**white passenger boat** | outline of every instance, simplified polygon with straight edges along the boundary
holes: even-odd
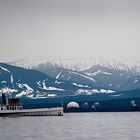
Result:
[[[9,100],[7,101],[6,102],[5,94],[2,94],[2,104],[0,106],[0,116],[63,116],[63,107],[57,107],[49,108],[45,108],[29,109],[23,109],[23,108],[18,98],[7,99]]]

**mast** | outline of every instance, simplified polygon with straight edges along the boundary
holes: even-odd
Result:
[[[2,94],[2,104],[5,105],[6,105],[6,98],[4,93],[0,93]]]
[[[63,107],[63,101],[62,94],[60,94],[61,103],[61,107]]]
[[[7,105],[7,103],[6,94],[8,91],[6,93],[3,91],[3,87],[1,90],[2,99],[2,103],[3,105]]]

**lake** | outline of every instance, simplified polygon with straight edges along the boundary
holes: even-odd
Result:
[[[96,113],[65,113],[63,117],[58,116],[54,116],[50,117],[46,116],[40,117],[1,117],[0,120],[0,140],[140,140],[140,112],[98,112]]]

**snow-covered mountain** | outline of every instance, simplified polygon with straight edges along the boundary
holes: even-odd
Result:
[[[43,73],[36,70],[20,68],[21,67],[12,66],[7,64],[1,63],[0,64],[0,92],[10,94],[11,96],[18,97],[40,98],[45,98],[49,96],[58,96],[63,94],[64,95],[74,95],[85,94],[104,93],[113,93],[114,91],[107,89],[97,88],[93,85],[85,84],[77,82],[72,82],[63,80],[59,80],[60,73],[56,78],[53,78]],[[78,72],[78,74],[75,72],[78,76],[80,75]]]
[[[49,64],[55,67],[56,65],[65,69],[67,69],[77,71],[83,71],[88,69],[94,66],[95,65],[100,65],[106,67],[111,67],[112,69],[119,70],[124,70],[129,71],[127,70],[132,70],[132,71],[140,74],[140,62],[129,62],[125,61],[109,60],[104,60],[88,59],[55,59],[24,59],[26,60],[21,60],[8,63],[10,64],[21,67],[31,69],[37,67],[42,64],[43,65]]]
[[[35,69],[46,74],[55,79],[67,81],[80,84],[88,85],[92,87],[93,86],[97,88],[99,87],[105,89],[111,89],[117,91],[131,90],[133,89],[140,88],[140,63],[136,62],[134,63],[123,62],[117,61],[108,61],[88,59],[87,60],[83,59],[73,60],[74,59],[54,60],[49,59],[45,60],[24,60],[12,63],[11,64],[13,65],[31,69]]]

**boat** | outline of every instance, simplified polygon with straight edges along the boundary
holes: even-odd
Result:
[[[2,104],[0,106],[0,116],[63,116],[63,107],[58,107],[46,108],[42,108],[28,109],[24,109],[20,102],[20,99],[18,98],[13,98],[6,100],[5,94],[4,93],[0,93],[2,94]]]

